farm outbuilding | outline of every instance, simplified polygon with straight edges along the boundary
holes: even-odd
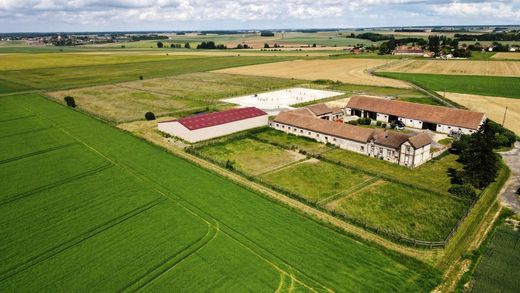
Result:
[[[191,143],[197,142],[214,138],[253,128],[264,126],[268,125],[268,115],[263,111],[254,107],[232,109],[218,112],[195,115],[175,120],[163,121],[158,123],[158,129],[163,132],[182,139]]]
[[[362,96],[352,96],[345,109],[346,115],[371,118],[371,119],[388,123],[400,121],[407,127],[430,130],[448,134],[453,133],[470,134],[476,132],[480,126],[485,121],[486,117],[484,113],[459,109],[400,101],[396,101]]]

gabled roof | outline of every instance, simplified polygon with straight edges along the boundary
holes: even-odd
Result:
[[[371,129],[325,120],[317,118],[310,118],[307,116],[295,113],[292,111],[287,112],[282,112],[277,115],[273,121],[276,122],[301,128],[324,134],[356,141],[361,142],[367,142],[372,138],[374,131]]]
[[[208,113],[190,116],[176,120],[172,120],[160,122],[159,123],[177,122],[181,124],[185,127],[190,130],[195,130],[228,123],[260,116],[267,115],[264,111],[254,107],[249,107],[245,108],[239,108],[227,110],[219,112]]]
[[[315,104],[307,106],[307,107],[314,115],[319,116],[332,113],[340,113],[341,111],[342,110],[336,107],[330,107],[327,105],[323,103],[319,103],[321,104]]]
[[[408,139],[409,141],[415,149],[417,149],[432,143],[432,139],[430,137],[427,133],[420,133],[420,134],[413,136]]]
[[[431,123],[455,126],[471,129],[478,129],[485,117],[484,113],[445,107],[390,100],[360,96],[352,96],[346,107],[356,109],[365,110],[413,119]]]
[[[410,136],[405,134],[394,132],[396,131],[390,131],[376,130],[375,129],[376,133],[374,136],[374,142],[375,144],[394,148],[395,149],[399,148],[403,143],[409,140]]]

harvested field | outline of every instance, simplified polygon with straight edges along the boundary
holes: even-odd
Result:
[[[460,60],[408,60],[408,61],[390,64],[379,71],[390,72],[419,73],[457,75],[468,75],[491,76],[501,76],[520,77],[520,62],[510,61],[482,61]]]
[[[446,93],[447,98],[457,103],[466,107],[471,110],[483,112],[491,119],[499,123],[502,123],[506,107],[508,107],[507,113],[504,126],[513,131],[518,135],[520,135],[520,99],[514,99],[499,97],[452,93]]]
[[[520,52],[499,52],[490,57],[493,59],[507,59],[520,60]]]
[[[259,65],[238,67],[219,70],[217,72],[240,74],[259,76],[268,76],[309,80],[325,79],[338,80],[345,83],[366,85],[396,87],[399,88],[411,88],[408,84],[404,82],[381,77],[374,76],[369,73],[369,70],[386,64],[393,61],[381,59],[339,59],[335,60],[299,60]]]

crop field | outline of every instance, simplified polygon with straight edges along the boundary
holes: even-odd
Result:
[[[359,221],[389,232],[403,235],[410,238],[428,241],[443,241],[457,222],[463,215],[467,205],[463,202],[450,196],[436,194],[402,185],[381,180],[366,187],[335,202],[331,202],[337,212],[342,213]]]
[[[402,62],[390,64],[381,69],[381,71],[388,72],[417,73],[451,75],[466,75],[489,76],[501,76],[520,77],[520,62],[510,61],[485,61],[453,60],[409,60]]]
[[[259,65],[230,68],[218,71],[218,72],[259,76],[268,76],[284,78],[291,78],[308,80],[327,79],[352,84],[395,87],[400,88],[411,88],[408,84],[400,81],[371,75],[367,70],[393,62],[392,61],[381,59],[345,59],[325,60],[297,60],[293,61]]]
[[[508,225],[502,224],[497,230],[481,262],[478,266],[474,274],[474,280],[471,292],[479,293],[488,292],[517,292],[520,285],[520,272],[518,269],[518,263],[520,263],[520,256],[518,252],[518,248],[520,244],[520,231]]]
[[[500,123],[504,122],[504,114],[506,114],[504,126],[513,131],[518,135],[520,135],[520,99],[514,99],[499,97],[451,93],[446,93],[446,98],[451,100],[471,110],[476,111],[484,112],[488,118]],[[507,108],[507,114],[506,111],[506,106]]]
[[[363,173],[354,171],[332,164],[313,159],[311,159],[300,163],[295,164],[279,170],[262,175],[262,179],[274,185],[302,196],[312,201],[318,201],[341,193],[347,191],[356,186],[372,178]]]
[[[377,75],[393,78],[409,81],[431,91],[442,91],[491,96],[497,96],[511,98],[520,98],[520,77],[481,76],[459,75],[420,74],[389,72],[382,72]]]
[[[11,175],[7,181],[3,172],[0,208],[2,233],[0,240],[0,291],[59,291],[65,288],[69,291],[132,291],[137,289],[179,291],[271,291],[295,288],[305,291],[316,290],[390,292],[429,292],[438,281],[439,273],[427,265],[385,252],[352,239],[265,198],[101,122],[34,94],[0,97],[0,112],[3,118],[14,112],[15,116],[0,123],[10,122],[11,133],[0,141],[0,153],[8,152],[0,163],[3,168],[9,166],[10,173],[22,173],[26,176]],[[30,119],[46,130],[34,131],[33,135],[43,137],[48,133],[42,143],[23,146],[29,126],[23,122]],[[24,194],[12,194],[15,186],[28,186]],[[49,171],[51,164],[57,170],[38,178]]]
[[[408,184],[435,191],[442,193],[446,193],[451,185],[452,176],[451,175],[454,170],[460,170],[463,165],[457,162],[458,156],[450,154],[432,160],[417,168],[412,169],[401,166],[340,149],[335,149],[321,154],[324,158],[335,162],[339,162],[347,166],[365,171],[372,174],[376,174],[382,176]]]
[[[240,170],[254,175],[263,173],[278,168],[305,158],[303,155],[280,148],[269,144],[246,138],[247,139],[234,140],[221,144],[204,147],[199,150],[202,155],[217,161],[224,163],[228,160],[232,162],[235,167]]]
[[[192,73],[161,78],[151,79],[108,85],[52,92],[48,94],[62,103],[65,96],[73,96],[79,108],[99,116],[108,121],[121,122],[144,119],[144,113],[151,111],[156,115],[163,115],[181,111],[192,112],[203,111],[207,108],[223,104],[219,100],[226,97],[261,92],[297,84],[302,81],[266,77],[254,78],[247,76],[213,73]]]
[[[185,56],[182,58],[174,57],[170,60],[126,63],[63,67],[59,65],[60,59],[56,59],[56,67],[15,70],[0,70],[0,93],[12,93],[21,91],[36,90],[64,89],[137,80],[142,76],[146,79],[221,69],[230,67],[289,60],[293,57],[277,57],[273,56],[259,57],[236,56],[232,57],[208,57],[204,58]]]
[[[520,60],[520,52],[497,52],[490,58],[497,59],[507,59],[516,60]]]

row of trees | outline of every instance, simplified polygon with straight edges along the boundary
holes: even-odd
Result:
[[[184,45],[180,44],[173,44],[175,43],[170,44],[170,48],[180,48],[184,47],[185,48],[189,48],[191,47],[189,42],[186,42]],[[165,46],[166,45],[162,42],[161,41],[157,42],[157,47],[160,48],[164,48]]]

